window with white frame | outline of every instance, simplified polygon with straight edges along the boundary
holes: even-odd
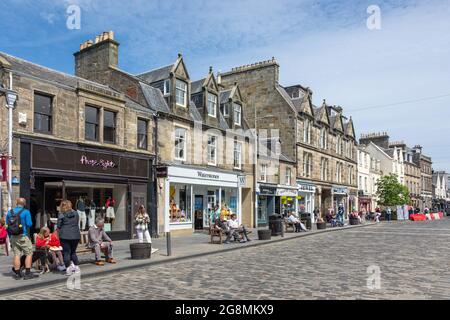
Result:
[[[234,141],[234,168],[239,169],[241,169],[242,161],[242,143],[237,141]]]
[[[212,117],[216,117],[217,101],[217,96],[211,93],[208,93],[208,101],[207,105],[208,115]]]
[[[183,128],[175,128],[175,156],[174,156],[176,160],[181,160],[185,161],[186,159],[186,140],[187,130]]]
[[[360,190],[363,190],[362,177],[363,176],[359,176],[359,180],[358,187]]]
[[[368,192],[368,180],[367,179],[369,178],[365,177],[364,180],[364,188],[365,192]]]
[[[336,139],[336,153],[339,154],[341,153],[341,138],[338,136]]]
[[[342,165],[341,163],[337,163],[336,168],[336,180],[335,180],[336,182],[341,183],[342,181]]]
[[[240,126],[241,124],[242,118],[241,120],[242,109],[241,105],[237,104],[238,103],[233,103],[234,117],[234,122],[235,124]]]
[[[303,141],[305,143],[311,143],[311,121],[309,119],[305,119],[304,124]]]
[[[321,180],[326,181],[328,180],[328,159],[324,158],[322,158],[321,161]]]
[[[305,152],[303,158],[303,173],[304,177],[309,177],[311,176],[312,168],[312,154],[308,153]]]
[[[261,166],[260,171],[261,169],[260,176],[260,181],[263,182],[267,182],[267,164],[261,164]]]
[[[285,175],[285,181],[286,185],[290,185],[291,183],[291,168],[286,168]]]
[[[217,137],[213,135],[208,135],[207,148],[207,159],[208,165],[217,165]]]
[[[228,117],[229,115],[229,104],[227,103],[223,104],[221,104],[221,111],[224,117]]]
[[[350,185],[353,183],[353,168],[352,166],[348,166],[348,181]]]
[[[187,84],[183,81],[177,79],[176,82],[176,104],[180,106],[185,107],[187,106]]]
[[[328,134],[326,128],[321,128],[320,133],[320,147],[323,149],[327,149],[327,136]]]
[[[168,79],[164,81],[164,85],[163,92],[164,95],[169,95],[170,93],[170,80]]]

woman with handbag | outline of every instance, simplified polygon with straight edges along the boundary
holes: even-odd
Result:
[[[139,244],[144,242],[144,238],[145,236],[146,243],[152,243],[151,237],[148,229],[149,229],[150,218],[145,209],[144,205],[140,205],[138,211],[135,216],[135,220],[136,230],[138,237]],[[152,248],[151,251],[152,254],[159,250],[160,249]]]

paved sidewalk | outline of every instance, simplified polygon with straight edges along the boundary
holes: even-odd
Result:
[[[257,240],[257,231],[255,228],[250,236],[253,241],[241,244],[242,243],[221,244],[209,244],[210,237],[205,233],[195,233],[189,236],[172,238],[172,255],[167,257],[166,241],[165,237],[153,239],[153,247],[160,249],[149,260],[131,260],[130,255],[129,244],[137,241],[135,240],[114,241],[114,255],[118,263],[114,265],[108,264],[102,267],[97,266],[93,264],[94,254],[88,254],[80,256],[82,278],[91,277],[133,268],[137,268],[154,264],[158,264],[207,255],[251,247],[303,237],[326,232],[333,232],[366,226],[374,225],[376,223],[367,223],[363,225],[328,228],[324,230],[316,230],[298,233],[285,233],[284,237],[278,236],[274,237],[270,240],[266,241]],[[11,273],[12,257],[6,257],[1,250],[0,257],[0,295],[3,295],[14,292],[32,289],[39,287],[63,283],[67,281],[67,277],[59,273],[48,273],[32,280],[14,280]]]

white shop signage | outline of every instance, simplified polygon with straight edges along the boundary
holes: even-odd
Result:
[[[209,185],[213,186],[236,187],[238,186],[239,178],[237,174],[233,174],[198,169],[194,169],[181,167],[169,166],[168,169],[168,180],[171,182],[187,183],[194,184]]]
[[[277,196],[288,196],[293,197],[297,196],[297,189],[283,189],[277,188],[276,195]]]
[[[300,192],[304,192],[315,193],[316,187],[312,185],[309,184],[297,183],[299,193]]]
[[[348,192],[347,188],[337,187],[333,187],[332,189],[332,193],[334,194],[343,195],[347,195],[348,193]]]

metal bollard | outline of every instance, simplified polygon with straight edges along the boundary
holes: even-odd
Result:
[[[170,232],[166,232],[166,239],[167,245],[166,243],[167,249],[167,256],[171,256],[172,255],[171,242],[171,236]]]

